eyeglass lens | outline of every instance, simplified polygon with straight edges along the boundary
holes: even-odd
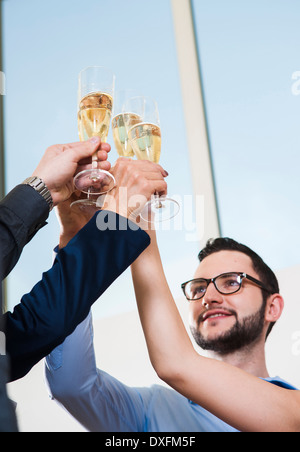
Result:
[[[241,285],[242,279],[241,275],[234,273],[230,273],[222,275],[215,278],[214,281],[215,286],[218,291],[223,294],[229,294],[234,293],[239,290]],[[199,299],[203,297],[207,289],[208,285],[211,281],[199,279],[200,280],[194,280],[185,285],[185,293],[187,298],[191,300]]]

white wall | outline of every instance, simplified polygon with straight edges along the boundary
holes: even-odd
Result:
[[[94,321],[95,335],[95,347],[98,366],[107,371],[128,385],[140,386],[150,385],[159,381],[149,361],[144,339],[136,311],[112,317]],[[284,314],[274,329],[267,343],[267,358],[270,375],[274,376],[278,375],[300,388],[300,298],[297,290],[295,290],[300,274],[300,266],[282,270],[277,273],[280,282],[281,290],[286,302]],[[11,398],[18,402],[17,414],[21,431],[26,432],[58,432],[62,431],[75,432],[81,432],[85,431],[65,411],[49,399],[44,382],[43,363],[39,363],[24,379],[9,385],[9,391]],[[187,303],[181,298],[178,302],[178,307],[184,319],[188,319]]]
[[[269,372],[272,376],[279,375],[295,385],[296,387],[300,388],[300,295],[298,285],[300,274],[300,265],[281,270],[277,272],[281,293],[285,300],[285,308],[281,318],[275,326],[268,340],[266,349],[267,351],[267,360]]]

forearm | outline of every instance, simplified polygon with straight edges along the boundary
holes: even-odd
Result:
[[[238,430],[245,432],[300,432],[300,392],[282,388],[271,383],[263,380],[227,363],[203,357],[194,352],[194,356],[189,352],[181,361],[181,371],[167,381],[173,388]]]
[[[64,342],[47,357],[46,364],[46,378],[52,397],[58,402],[88,430],[92,432],[134,432],[143,431],[144,415],[144,406],[138,391],[125,385],[105,372],[97,368],[93,340],[93,331],[92,318],[90,314]]]
[[[166,279],[157,245],[155,232],[150,231],[151,243],[150,245],[131,266],[132,276],[139,313],[146,340],[150,358],[154,368],[160,377],[165,380],[176,373],[182,354],[193,347],[175,303]]]
[[[60,404],[86,428],[91,431],[96,431],[97,421],[97,405],[92,397],[90,404],[86,402],[95,387],[96,394],[98,389],[98,377],[93,342],[93,334],[92,317],[91,312],[86,319],[78,325],[74,332],[69,336],[65,340],[61,345],[52,351],[45,361],[45,373],[47,386],[52,397]]]
[[[31,239],[40,228],[46,224],[46,220],[49,214],[49,208],[46,202],[32,187],[21,184],[14,188],[0,203],[0,224],[1,234],[0,238],[1,252],[1,275],[3,279],[8,275],[18,260],[24,247]]]

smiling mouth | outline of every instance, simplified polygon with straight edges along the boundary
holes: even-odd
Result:
[[[231,315],[225,314],[227,315],[223,314],[213,314],[215,315],[211,315],[205,318],[204,320],[208,320],[213,318],[222,317],[227,317]]]
[[[202,323],[208,320],[219,318],[231,317],[232,316],[236,314],[234,313],[226,311],[212,310],[206,312],[201,316],[200,323],[202,322]]]

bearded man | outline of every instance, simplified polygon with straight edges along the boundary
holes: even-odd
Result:
[[[102,370],[97,369],[93,346],[92,320],[90,315],[62,345],[48,356],[46,374],[52,396],[89,431],[108,432],[233,432],[261,427],[263,417],[255,416],[247,420],[246,405],[241,397],[236,397],[234,386],[232,398],[222,381],[223,364],[227,374],[231,371],[236,382],[236,368],[243,372],[237,375],[240,389],[255,402],[259,413],[262,404],[256,403],[257,399],[246,392],[243,380],[246,376],[256,377],[254,383],[262,381],[262,390],[258,387],[259,395],[278,385],[290,394],[295,388],[278,377],[270,378],[266,367],[264,345],[267,336],[280,316],[283,308],[283,302],[275,275],[259,256],[247,247],[227,238],[220,238],[209,242],[199,255],[200,262],[193,279],[182,284],[185,295],[190,302],[191,330],[198,345],[209,352],[221,366],[207,382],[204,396],[206,404],[201,405],[185,394],[192,394],[191,385],[181,392],[158,385],[140,388],[128,387]],[[160,260],[154,233],[147,231],[151,237],[151,245],[132,265],[133,280],[141,319],[152,363],[163,380],[166,367],[170,375],[169,384],[174,387],[173,382],[181,381],[181,371],[185,356],[183,350],[188,350],[189,344],[184,332],[176,334],[181,328],[180,321],[172,312],[172,299]],[[193,376],[193,362],[188,375],[194,379],[193,386],[201,392],[201,372]],[[216,416],[219,411],[223,413],[225,394],[230,401],[226,403],[224,416]],[[206,362],[202,362],[204,375]],[[215,405],[217,410],[206,408]],[[244,424],[239,423],[241,418],[245,420]],[[187,347],[181,347],[180,340]],[[62,218],[62,224],[68,222]]]

